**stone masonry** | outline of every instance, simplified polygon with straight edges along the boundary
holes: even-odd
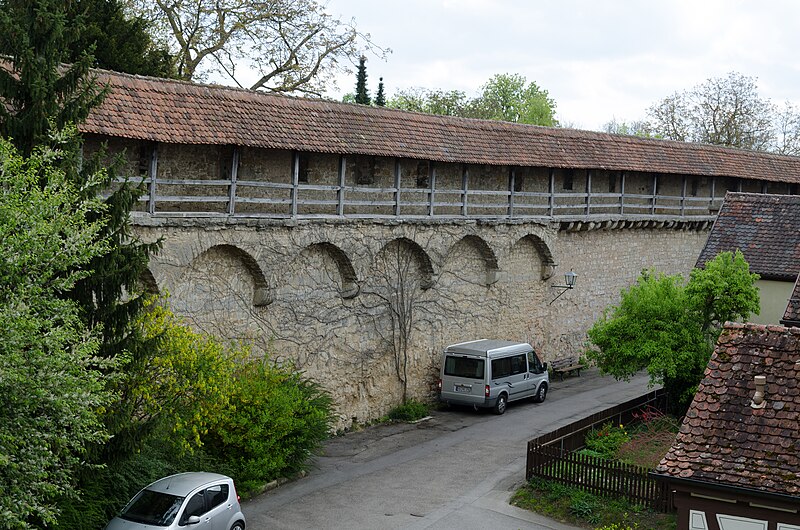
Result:
[[[146,241],[164,237],[163,251],[151,261],[152,287],[168,295],[171,308],[193,326],[228,340],[251,344],[255,352],[280,362],[291,362],[331,392],[337,408],[337,429],[378,418],[402,400],[398,347],[398,314],[410,324],[408,355],[408,398],[429,399],[438,376],[440,351],[449,343],[480,338],[501,338],[531,342],[546,361],[582,353],[587,330],[609,304],[617,303],[621,289],[631,284],[643,269],[653,268],[666,273],[688,274],[705,242],[707,230],[629,228],[562,231],[557,223],[483,221],[337,220],[278,221],[247,219],[170,219],[142,216],[136,219],[136,233]],[[551,304],[566,271],[578,273],[577,287]]]

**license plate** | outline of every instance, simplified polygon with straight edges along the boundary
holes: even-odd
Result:
[[[460,385],[456,385],[454,388],[455,393],[456,392],[465,393],[471,393],[471,386]]]

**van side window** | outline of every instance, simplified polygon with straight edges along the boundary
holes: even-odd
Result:
[[[484,360],[465,357],[447,356],[445,360],[445,375],[452,376],[475,379],[483,379],[484,375]]]
[[[518,374],[525,373],[527,370],[526,354],[513,355],[514,356],[497,359],[492,360],[492,379],[498,379]]]
[[[536,373],[538,374],[543,372],[543,365],[534,351],[530,351],[528,354],[529,369],[531,373]]]

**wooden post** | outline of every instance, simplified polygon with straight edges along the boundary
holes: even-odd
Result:
[[[680,215],[682,219],[685,215],[685,211],[686,191],[687,179],[684,174],[682,182],[682,190],[680,206]]]
[[[468,191],[469,169],[467,164],[462,165],[462,187],[461,192],[462,196],[461,215],[465,217],[468,215]]]
[[[156,197],[157,189],[156,189],[158,165],[158,144],[154,142],[151,154],[149,169],[150,184],[149,185],[149,192],[148,211],[150,214],[154,214],[156,210]]]
[[[592,184],[592,171],[587,169],[586,180],[586,188],[585,211],[585,215],[588,216],[590,215],[591,200]]]
[[[234,146],[232,157],[231,173],[229,189],[228,215],[234,215],[235,211],[236,186],[238,175],[238,169],[240,157],[238,146]]]
[[[656,173],[653,177],[653,186],[651,204],[651,214],[655,216],[656,206],[656,200],[658,184],[658,174]]]
[[[400,191],[401,185],[401,168],[400,159],[396,157],[395,161],[394,178],[395,195],[395,199],[394,212],[395,216],[400,216],[401,212],[401,195]]]
[[[509,172],[509,178],[508,182],[509,192],[508,213],[508,217],[513,220],[514,214],[515,190],[516,175],[515,172],[515,167],[511,165]]]
[[[345,155],[340,155],[338,171],[338,181],[337,202],[338,200],[337,209],[337,215],[341,217],[344,216],[345,187],[346,165],[346,159]]]
[[[436,177],[436,173],[435,166],[433,161],[429,161],[429,194],[429,201],[428,216],[434,216],[434,206]]]
[[[715,191],[716,177],[710,177],[711,181],[711,194],[709,206],[709,213],[713,210],[715,198]]]
[[[298,188],[299,184],[299,169],[300,155],[298,151],[293,152],[292,170],[291,207],[291,218],[296,218],[297,214]]]
[[[552,217],[554,216],[555,204],[554,188],[555,184],[554,175],[554,168],[550,168],[549,173],[549,216]]]

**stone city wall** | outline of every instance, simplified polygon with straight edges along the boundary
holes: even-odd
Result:
[[[378,418],[403,400],[402,338],[408,338],[407,397],[429,399],[438,375],[440,352],[446,344],[479,338],[499,338],[530,341],[547,361],[582,352],[587,329],[643,269],[652,267],[667,273],[689,273],[707,237],[707,230],[653,229],[598,229],[572,232],[558,229],[560,225],[523,222],[360,220],[298,221],[175,219],[138,216],[135,230],[145,241],[164,237],[163,251],[150,262],[155,288],[170,295],[171,308],[195,328],[235,341],[243,341],[277,361],[294,363],[331,392],[338,412],[337,429]],[[551,304],[566,271],[578,273],[577,286]]]

